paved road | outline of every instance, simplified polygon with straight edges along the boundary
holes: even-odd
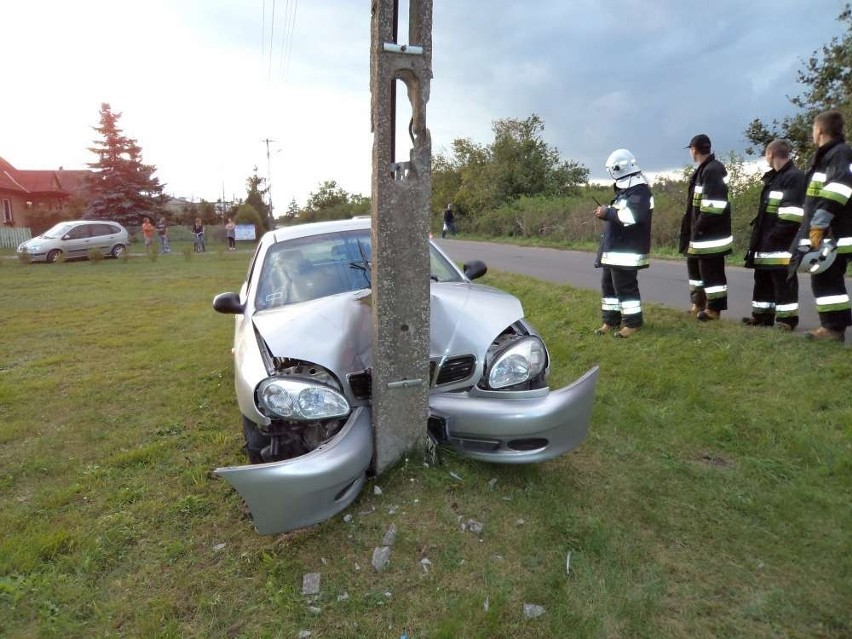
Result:
[[[585,252],[448,239],[437,239],[438,244],[455,260],[460,263],[479,258],[495,270],[525,275],[546,281],[599,291],[601,271],[593,267],[594,255]],[[652,260],[651,266],[640,273],[640,288],[643,300],[682,310],[689,308],[689,298],[685,260]],[[751,299],[753,284],[753,271],[739,267],[727,266],[729,309],[722,318],[739,322],[740,318],[751,315]],[[810,284],[809,276],[800,275],[800,318],[799,331],[805,331],[819,326]],[[852,279],[847,278],[847,289],[852,291]]]

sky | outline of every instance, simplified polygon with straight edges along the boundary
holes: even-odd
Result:
[[[43,0],[0,3],[3,104],[0,119],[0,156],[19,169],[82,169],[96,159],[92,151],[101,102],[122,115],[118,125],[141,146],[145,163],[153,164],[168,194],[198,201],[245,197],[247,179],[254,171],[271,182],[274,208],[281,214],[293,198],[300,207],[323,181],[333,180],[349,193],[371,194],[370,66],[370,0]],[[604,161],[613,149],[629,148],[647,173],[677,169],[690,163],[686,143],[699,131],[710,135],[717,153],[745,151],[744,129],[756,116],[767,122],[795,112],[787,98],[803,91],[795,81],[807,58],[844,31],[837,19],[845,0],[608,0],[433,0],[433,76],[426,120],[434,153],[447,153],[457,137],[489,144],[494,120],[539,115],[546,125],[542,137],[564,157],[587,165],[593,178],[605,178]],[[400,43],[407,41],[407,28],[402,27]],[[399,0],[404,18],[409,3]]]

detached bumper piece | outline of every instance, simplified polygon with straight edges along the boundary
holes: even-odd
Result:
[[[251,512],[257,532],[261,534],[276,534],[312,525],[330,518],[350,505],[361,491],[373,453],[370,410],[363,406],[354,410],[341,431],[334,439],[305,455],[285,461],[215,469],[215,473],[230,483],[244,499]]]
[[[578,447],[588,435],[599,367],[593,367],[573,384],[557,390],[543,389],[528,391],[485,391],[475,388],[467,392],[455,393],[436,393],[429,397],[430,413],[429,430],[433,438],[458,450],[467,457],[490,462],[516,464],[540,462],[560,456]]]

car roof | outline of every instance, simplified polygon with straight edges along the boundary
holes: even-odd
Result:
[[[361,216],[350,219],[317,222],[293,225],[280,228],[270,231],[264,234],[273,236],[274,242],[278,242],[307,237],[320,234],[342,232],[354,230],[359,230],[370,229],[371,225],[371,218],[368,216]]]

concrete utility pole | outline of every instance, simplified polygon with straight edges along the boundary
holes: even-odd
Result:
[[[377,472],[381,472],[408,452],[423,446],[428,416],[430,318],[430,267],[428,241],[431,191],[431,139],[426,124],[426,106],[430,92],[432,40],[432,0],[409,0],[409,44],[397,42],[398,0],[373,0],[371,35],[371,74],[373,150],[372,197],[372,300],[373,325],[372,404]],[[407,162],[395,159],[395,90],[398,80],[405,84],[412,111],[409,130],[413,147]]]

